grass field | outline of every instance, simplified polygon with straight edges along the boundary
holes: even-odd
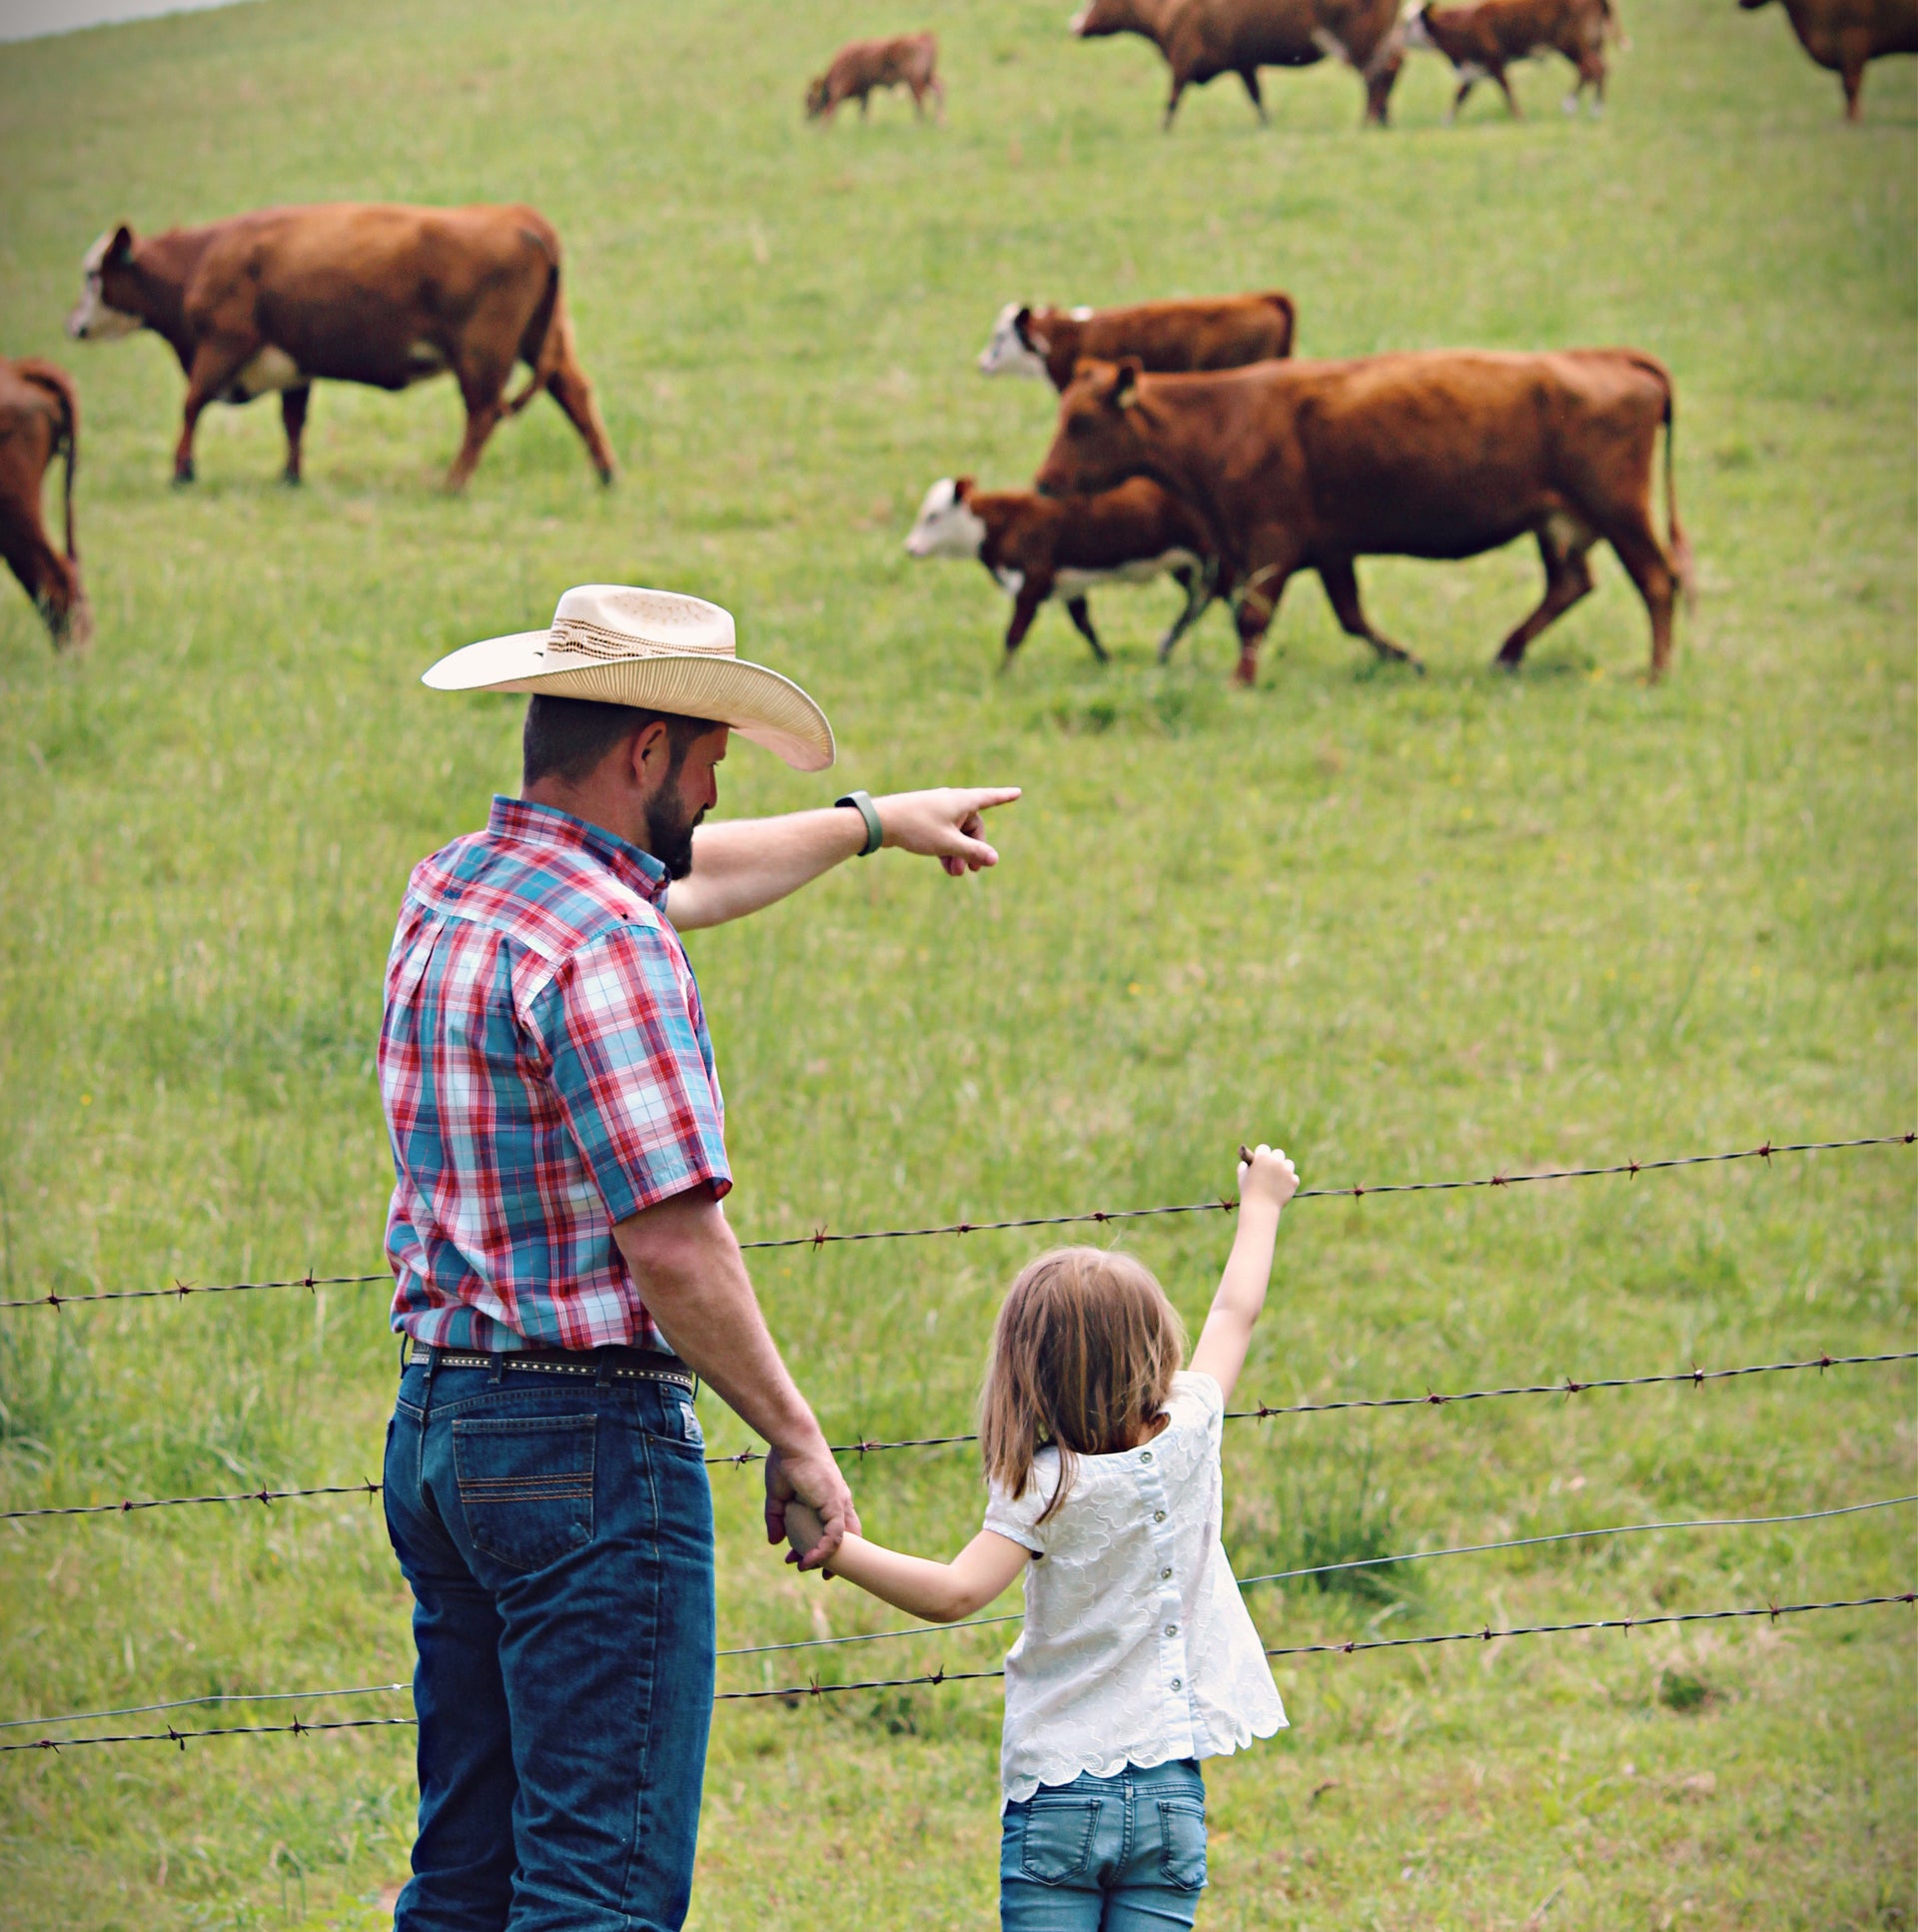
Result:
[[[727,1087],[741,1236],[1207,1198],[1243,1136],[1282,1138],[1312,1183],[1372,1182],[1904,1129],[1914,1123],[1916,87],[1909,61],[1874,69],[1859,130],[1773,10],[1640,0],[1602,123],[1559,117],[1563,72],[1527,71],[1519,126],[1482,97],[1448,130],[1442,69],[1414,61],[1389,134],[1360,133],[1358,83],[1330,68],[1270,77],[1271,131],[1222,82],[1157,135],[1162,70],[1143,43],[1073,44],[1058,0],[878,7],[274,0],[12,49],[0,67],[0,348],[59,356],[83,385],[82,537],[100,628],[90,661],[55,661],[26,600],[0,585],[0,1268],[8,1297],[375,1267],[390,1172],[372,1074],[382,964],[406,870],[515,780],[516,705],[427,694],[417,672],[459,641],[540,621],[572,580],[682,585],[733,608],[743,644],[819,693],[841,734],[841,770],[804,781],[743,745],[724,769],[727,811],[783,810],[853,785],[1015,780],[996,873],[959,885],[887,856],[694,946]],[[1428,657],[1427,678],[1375,671],[1301,582],[1246,694],[1218,612],[1166,671],[1150,660],[1170,588],[1094,598],[1117,661],[1101,671],[1055,610],[1000,676],[1003,599],[975,566],[909,564],[900,539],[934,477],[1028,478],[1050,434],[1046,391],[976,378],[969,361],[1007,298],[1099,302],[1269,285],[1296,295],[1305,352],[1633,342],[1675,372],[1678,488],[1702,578],[1670,681],[1648,689],[1643,612],[1615,564],[1513,683],[1485,664],[1537,588],[1528,547],[1462,565],[1363,565],[1373,613]],[[1918,1924],[1918,1691],[1912,1612],[1903,1609],[1293,1661],[1281,1673],[1293,1730],[1213,1770],[1209,1927],[1907,1927]],[[1244,1392],[1273,1403],[1918,1347],[1914,1154],[1897,1148],[1485,1194],[1300,1204]],[[459,435],[454,393],[316,392],[305,489],[285,490],[272,404],[207,417],[194,488],[166,484],[183,383],[157,339],[87,349],[59,335],[94,235],[325,197],[532,201],[559,225],[580,345],[625,471],[606,493],[549,405],[502,429],[464,500],[436,489]],[[1918,1489],[1911,1365],[1711,1386],[1233,1426],[1227,1537],[1241,1571],[1566,1527],[1817,1507]],[[390,1680],[411,1669],[406,1601],[374,1506],[351,1499],[3,1525],[0,1717]],[[414,1791],[408,1731],[0,1758],[0,1916],[19,1928],[370,1926],[405,1864]],[[376,1472],[395,1360],[376,1286],[0,1318],[0,1506],[361,1478]],[[992,1918],[998,1698],[984,1685],[721,1709],[714,1723],[695,1925],[968,1928]],[[1637,1537],[1420,1565],[1360,1590],[1251,1592],[1269,1643],[1871,1594],[1918,1581],[1910,1508],[1821,1523]],[[757,1274],[775,1329],[835,1440],[964,1428],[996,1296],[1036,1239],[994,1235],[773,1257]],[[752,1473],[717,1469],[723,1645],[892,1626],[876,1605],[784,1572],[755,1539]],[[849,32],[939,28],[950,123],[920,128],[900,100],[821,132],[799,118],[802,83]],[[977,1463],[948,1450],[870,1458],[853,1473],[868,1527],[909,1547],[955,1547],[978,1519]],[[997,1662],[994,1631],[722,1664],[722,1687]],[[1123,1235],[1196,1316],[1225,1250],[1224,1217],[1191,1216]],[[398,1695],[304,1714],[408,1709]],[[708,1401],[719,1448],[748,1439]]]

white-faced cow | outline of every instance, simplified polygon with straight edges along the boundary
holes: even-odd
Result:
[[[1783,0],[1793,31],[1807,55],[1818,65],[1840,74],[1849,121],[1861,119],[1861,92],[1866,64],[1885,55],[1918,53],[1918,0]],[[1768,0],[1738,0],[1743,10],[1754,10],[1768,4]]]
[[[1617,348],[1532,355],[1461,352],[1401,353],[1351,361],[1287,361],[1215,375],[1148,376],[1129,364],[1084,363],[1062,400],[1056,437],[1036,480],[1042,492],[1064,495],[1111,488],[1131,477],[1148,476],[1195,507],[1242,588],[1237,608],[1241,680],[1254,681],[1258,645],[1294,571],[1316,569],[1343,628],[1388,658],[1417,661],[1371,625],[1361,605],[1354,559],[1373,553],[1462,559],[1532,533],[1546,568],[1545,596],[1504,641],[1496,661],[1515,670],[1532,638],[1594,587],[1586,554],[1599,539],[1609,541],[1643,598],[1651,622],[1651,677],[1669,663],[1674,587],[1689,584],[1689,551],[1676,514],[1671,456],[1672,384],[1662,364],[1639,352]],[[1664,427],[1668,550],[1652,526],[1652,474],[1659,428]]]
[[[1292,354],[1297,310],[1290,296],[1277,291],[1216,299],[1181,299],[1107,310],[1038,308],[1008,303],[1001,311],[977,366],[983,374],[1045,378],[1063,393],[1079,361],[1089,357],[1112,362],[1131,355],[1153,373],[1180,373],[1231,368]]]
[[[1457,85],[1447,120],[1453,120],[1476,83],[1488,79],[1498,87],[1513,118],[1523,118],[1506,76],[1508,66],[1555,51],[1571,62],[1577,72],[1574,87],[1563,103],[1566,113],[1575,113],[1585,89],[1591,87],[1591,113],[1602,112],[1606,74],[1604,43],[1616,30],[1610,0],[1479,0],[1478,4],[1443,8],[1427,4],[1406,15],[1406,46],[1439,53],[1451,65]]]
[[[1144,478],[1099,494],[1054,498],[1022,492],[983,492],[964,477],[941,480],[929,488],[905,547],[913,557],[977,558],[1012,599],[1015,606],[1005,638],[1006,661],[1017,651],[1041,605],[1057,596],[1101,663],[1108,655],[1091,621],[1086,593],[1101,584],[1145,582],[1169,573],[1185,593],[1185,605],[1157,648],[1162,663],[1216,595],[1228,592],[1231,584],[1218,581],[1214,552],[1200,520],[1186,505]]]
[[[1366,88],[1368,124],[1386,125],[1391,92],[1403,59],[1398,0],[1089,0],[1070,22],[1074,32],[1085,39],[1134,32],[1154,42],[1170,67],[1171,87],[1162,125],[1170,129],[1183,92],[1226,73],[1238,73],[1262,121],[1267,119],[1259,79],[1260,67],[1302,67],[1329,57],[1345,61],[1362,79]]]
[[[270,209],[138,240],[125,225],[102,236],[86,256],[84,293],[67,326],[75,338],[98,341],[152,328],[172,347],[188,379],[183,428],[175,454],[175,482],[192,481],[195,426],[206,406],[280,392],[288,446],[286,481],[298,483],[311,384],[317,380],[347,381],[395,391],[451,370],[468,411],[465,439],[446,481],[456,490],[468,482],[494,427],[545,390],[576,428],[603,483],[614,475],[610,446],[575,351],[561,292],[559,238],[542,216],[524,206],[420,207],[334,204]],[[516,398],[503,394],[516,361],[527,364],[531,376]]]
[[[944,92],[936,71],[937,46],[934,34],[922,34],[852,42],[838,50],[826,71],[809,84],[806,97],[807,118],[830,121],[843,101],[857,98],[862,119],[869,117],[869,95],[899,85],[910,89],[917,117],[923,118],[927,96],[933,100],[937,119],[943,120]]]
[[[85,648],[92,635],[92,617],[80,575],[73,506],[73,480],[77,462],[78,404],[72,379],[57,366],[36,358],[0,362],[0,553],[35,603],[57,647]],[[43,480],[55,457],[65,457],[65,555],[49,541],[42,514]]]

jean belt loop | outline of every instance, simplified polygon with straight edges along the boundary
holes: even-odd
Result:
[[[432,1407],[432,1392],[435,1373],[438,1366],[439,1353],[438,1349],[431,1349],[423,1352],[425,1356],[425,1386],[422,1396],[422,1408],[424,1413],[430,1414]]]
[[[504,1362],[504,1354],[499,1352],[490,1352],[488,1358],[488,1383],[490,1387],[498,1387],[502,1382]]]
[[[612,1365],[607,1351],[602,1349],[595,1352],[595,1390],[602,1393],[610,1390],[613,1383]]]

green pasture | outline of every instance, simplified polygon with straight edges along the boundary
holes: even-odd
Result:
[[[372,1071],[383,961],[407,870],[516,781],[516,705],[425,693],[418,672],[460,641],[543,621],[569,581],[668,583],[727,603],[746,649],[805,681],[839,729],[840,769],[802,780],[743,744],[724,767],[724,810],[756,813],[921,782],[1018,781],[996,872],[959,884],[888,854],[693,947],[726,1083],[742,1237],[1209,1199],[1245,1136],[1283,1141],[1311,1183],[1368,1183],[1900,1130],[1915,1125],[1914,676],[1918,89],[1910,61],[1874,68],[1859,130],[1772,11],[1712,0],[1630,0],[1606,118],[1563,119],[1564,68],[1526,70],[1518,126],[1485,93],[1447,130],[1445,71],[1416,56],[1386,133],[1361,133],[1359,84],[1332,68],[1269,77],[1270,131],[1226,80],[1157,133],[1164,74],[1143,42],[1073,43],[1061,0],[876,5],[274,0],[8,49],[0,59],[0,350],[58,356],[82,384],[81,535],[99,628],[89,660],[59,661],[11,583],[0,599],[0,1285],[8,1298],[377,1268],[390,1170]],[[1675,373],[1678,494],[1700,564],[1671,679],[1649,689],[1644,613],[1615,563],[1513,682],[1486,663],[1539,588],[1528,547],[1461,565],[1362,564],[1371,609],[1431,670],[1381,673],[1299,581],[1247,694],[1218,611],[1159,669],[1171,587],[1095,595],[1109,669],[1050,610],[1002,676],[1003,597],[974,565],[910,563],[900,542],[933,479],[1026,480],[1050,436],[1050,394],[971,369],[1002,301],[1104,302],[1281,286],[1314,356],[1423,345],[1636,344]],[[1918,1923],[1918,1633],[1901,1608],[1288,1661],[1284,1736],[1213,1768],[1212,1928],[1910,1928]],[[1508,1191],[1299,1204],[1243,1394],[1270,1404],[1918,1348],[1917,1153],[1893,1148]],[[460,432],[454,391],[316,391],[304,489],[284,489],[273,404],[208,415],[193,488],[167,485],[183,382],[160,342],[66,343],[81,254],[97,233],[322,198],[531,201],[558,224],[579,344],[624,469],[609,492],[550,404],[501,429],[464,500],[437,488]],[[1242,1571],[1587,1525],[1804,1509],[1918,1490],[1910,1364],[1718,1385],[1231,1425],[1226,1538]],[[351,1498],[0,1524],[0,1717],[386,1681],[411,1670],[407,1604],[374,1504]],[[0,1314],[0,1507],[361,1479],[377,1473],[396,1361],[378,1286]],[[412,1735],[400,1729],[0,1757],[0,1920],[28,1928],[371,1927],[407,1863]],[[973,1928],[993,1921],[998,1696],[975,1685],[720,1707],[711,1741],[696,1927]],[[1912,1508],[1790,1526],[1642,1536],[1369,1572],[1364,1587],[1250,1592],[1272,1644],[1868,1595],[1918,1584]],[[774,1328],[835,1441],[965,1429],[995,1300],[1036,1234],[776,1253],[755,1270]],[[873,1603],[782,1569],[757,1539],[754,1472],[717,1468],[723,1645],[895,1626]],[[917,126],[904,99],[808,128],[799,97],[839,39],[930,23],[941,32],[949,123]],[[869,1457],[852,1471],[868,1528],[911,1548],[950,1550],[977,1524],[977,1462],[952,1449]],[[724,1662],[724,1689],[997,1663],[1002,1631]],[[1189,1317],[1204,1309],[1231,1226],[1215,1213],[1125,1228]],[[232,1704],[175,1721],[285,1721],[287,1705]],[[303,1707],[304,1717],[407,1710],[392,1696]],[[749,1440],[708,1398],[717,1446]]]

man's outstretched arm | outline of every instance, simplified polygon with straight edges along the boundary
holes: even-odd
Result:
[[[868,832],[862,814],[852,807],[834,807],[763,819],[726,821],[699,827],[694,836],[692,871],[672,886],[667,907],[674,926],[684,932],[726,923],[774,903],[864,848]],[[884,847],[937,858],[954,877],[996,864],[999,855],[983,836],[983,812],[1018,799],[1019,787],[939,789],[886,795],[873,800],[881,821]]]

